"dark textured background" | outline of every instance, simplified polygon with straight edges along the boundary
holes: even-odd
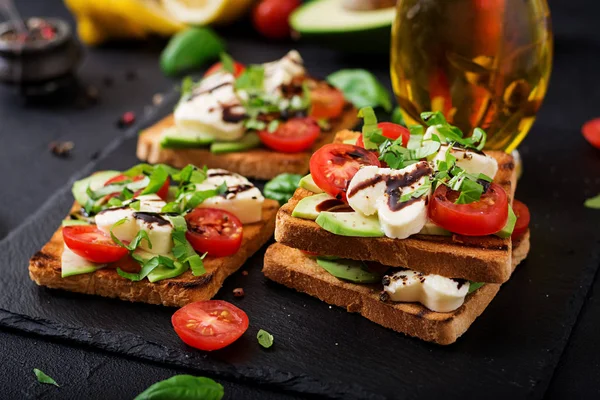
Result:
[[[580,209],[581,200],[600,191],[600,183],[597,178],[600,165],[599,154],[580,139],[579,128],[582,122],[599,114],[600,33],[597,27],[598,4],[594,1],[572,1],[551,1],[556,37],[556,60],[549,93],[536,124],[522,148],[526,170],[518,195],[536,206],[533,211],[535,256],[504,290],[511,292],[498,298],[458,346],[468,350],[473,340],[487,341],[501,351],[503,343],[501,332],[526,335],[518,343],[531,343],[532,354],[523,354],[523,366],[514,366],[514,374],[528,374],[545,368],[543,382],[532,382],[524,386],[536,388],[531,394],[540,397],[550,382],[546,395],[551,398],[588,397],[599,394],[598,344],[595,335],[600,327],[600,306],[594,288],[587,294],[598,260],[591,255],[599,249],[593,230],[600,219],[598,212]],[[0,165],[8,172],[3,188],[5,206],[0,211],[0,236],[4,236],[44,203],[52,192],[63,186],[67,177],[82,169],[98,151],[124,133],[115,127],[116,118],[123,112],[132,108],[141,116],[153,93],[169,91],[175,83],[160,76],[155,62],[161,43],[100,49],[90,52],[81,72],[83,85],[95,85],[100,91],[99,105],[82,110],[66,102],[49,107],[22,103],[7,90],[0,89],[0,135],[5,143],[0,149]],[[153,382],[181,371],[98,352],[87,347],[76,347],[67,340],[56,338],[54,344],[11,332],[0,333],[3,366],[0,370],[0,398],[42,397],[55,398],[129,398]],[[314,75],[323,75],[343,66],[368,66],[387,82],[387,60],[342,57],[326,50],[299,46]],[[231,39],[229,52],[245,62],[265,61],[283,53],[289,45],[266,46],[242,28],[235,32],[222,32]],[[19,5],[27,14],[67,16],[59,1],[18,1]],[[54,158],[46,151],[48,142],[53,140],[73,140],[77,144],[73,158],[66,160]],[[257,388],[223,381],[230,398],[280,396],[282,393],[258,392]],[[549,315],[548,309],[554,310],[558,319],[555,330],[542,337],[535,336],[544,329],[535,330],[537,312]],[[36,384],[30,371],[35,367],[43,369],[65,386],[60,389]],[[335,314],[341,321],[354,321],[368,331],[349,332],[356,337],[371,337],[373,325],[336,309]],[[270,284],[271,293],[317,305],[315,301]],[[396,394],[431,395],[427,388],[401,385]],[[544,357],[533,351],[540,343],[550,340],[554,353]],[[40,296],[48,296],[52,301],[65,302],[69,297],[41,291]],[[565,351],[557,343],[568,338],[570,324],[578,319]],[[521,311],[513,296],[522,293],[523,307],[539,307]],[[408,339],[402,341],[410,351],[424,346]],[[105,87],[102,82],[107,74],[114,79],[113,87]],[[472,386],[484,390],[477,375],[472,374]],[[553,374],[548,359],[562,359]],[[579,315],[578,301],[587,295],[587,302]],[[126,80],[127,71],[136,71],[136,80]],[[570,175],[562,172],[575,164],[576,168]],[[540,273],[547,264],[548,280]],[[559,296],[558,301],[549,296],[550,289]],[[513,387],[512,394],[529,392]],[[349,352],[352,344],[340,342]],[[514,324],[523,324],[523,330],[515,329]],[[511,374],[499,370],[500,378]],[[429,347],[429,352],[441,351],[435,347]],[[548,287],[546,304],[542,297]],[[426,367],[421,374],[432,373]],[[375,371],[385,375],[389,370]],[[335,371],[333,376],[345,376]]]

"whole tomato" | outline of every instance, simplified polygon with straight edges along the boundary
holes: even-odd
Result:
[[[253,9],[253,24],[256,30],[264,36],[271,39],[284,39],[290,36],[289,15],[301,4],[301,0],[263,0]]]

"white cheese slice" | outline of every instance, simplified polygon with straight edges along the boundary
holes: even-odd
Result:
[[[61,257],[61,275],[63,278],[76,275],[94,272],[99,269],[103,268],[107,264],[99,264],[91,262],[80,256],[76,254],[65,245],[64,244],[63,249]]]
[[[263,64],[265,73],[264,78],[264,88],[267,94],[281,94],[281,86],[290,84],[294,77],[302,76],[305,75],[305,70],[301,56],[296,50],[292,50],[279,60]]]
[[[377,213],[382,229],[386,236],[393,238],[406,238],[421,231],[427,221],[427,200],[430,195],[430,191],[417,198],[404,203],[399,203],[399,199],[402,194],[410,193],[422,186],[433,172],[428,162],[422,161],[399,170],[369,166],[361,168],[353,178],[348,187],[347,196],[349,205],[356,211],[365,215],[372,215]]]
[[[219,72],[210,75],[202,80],[199,86],[195,88],[189,99],[181,102],[174,111],[175,124],[185,138],[205,138],[212,135],[216,140],[227,141],[233,141],[242,137],[246,131],[242,121],[236,122],[227,122],[226,114],[243,115],[245,110],[234,90],[235,77],[227,72]]]
[[[456,157],[456,165],[466,171],[467,173],[476,175],[482,173],[493,179],[498,171],[498,165],[496,160],[489,156],[461,148],[455,147],[449,149],[449,145],[442,145],[437,155],[433,160],[434,165],[437,165],[437,161],[444,161],[448,150],[450,151],[450,154]]]
[[[222,169],[209,169],[207,172],[207,179],[202,183],[196,185],[197,190],[208,190],[215,189],[225,182],[228,188],[226,193],[222,196],[218,196],[210,198],[201,203],[198,207],[223,209],[230,212],[240,219],[243,224],[248,224],[260,221],[262,220],[262,206],[264,202],[264,198],[260,190],[253,185],[249,180],[242,176]]]
[[[384,290],[389,296],[390,300],[397,302],[416,302],[420,303],[429,309],[436,312],[450,312],[455,310],[462,306],[469,289],[469,282],[462,280],[456,280],[433,274],[425,274],[411,270],[402,270],[383,278],[384,286]]]

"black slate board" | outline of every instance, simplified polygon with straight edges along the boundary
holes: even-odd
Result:
[[[236,303],[247,312],[251,321],[249,331],[231,347],[209,354],[193,350],[182,344],[172,330],[169,319],[174,309],[124,302],[39,288],[26,277],[28,260],[48,239],[72,203],[68,185],[50,198],[46,204],[0,244],[0,263],[5,271],[0,276],[0,325],[59,339],[92,345],[104,350],[163,363],[188,367],[217,377],[268,386],[278,390],[340,398],[399,398],[436,397],[441,392],[454,399],[485,391],[487,397],[529,396],[542,397],[599,265],[598,213],[581,207],[584,197],[600,192],[597,153],[581,140],[576,126],[569,126],[560,114],[543,113],[522,150],[526,171],[517,193],[532,209],[532,252],[486,311],[456,344],[448,347],[435,346],[387,330],[364,319],[268,281],[260,273],[263,251],[255,255],[244,268],[249,271],[248,277],[237,273],[229,278],[217,297]],[[125,168],[134,163],[135,134],[114,142],[95,165],[89,166],[80,173],[86,176],[92,169]],[[261,327],[275,335],[275,345],[267,351],[259,347],[254,336]],[[243,299],[234,298],[231,291],[242,286],[247,294]],[[549,95],[550,109],[556,99]]]

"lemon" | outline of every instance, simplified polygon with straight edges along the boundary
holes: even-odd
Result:
[[[163,6],[173,17],[182,22],[194,25],[225,24],[233,21],[240,17],[249,9],[254,0],[161,0]]]

